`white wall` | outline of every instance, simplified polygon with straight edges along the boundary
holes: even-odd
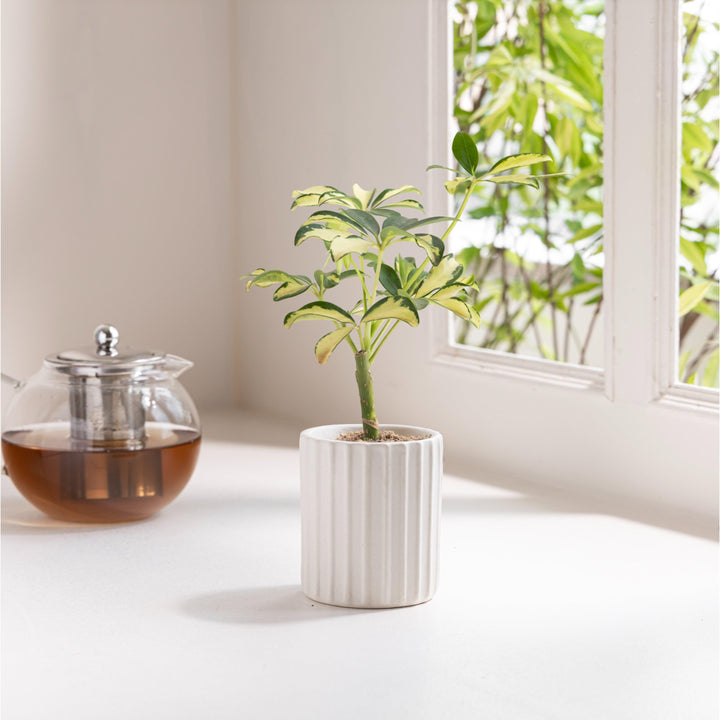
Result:
[[[355,181],[364,187],[395,187],[409,182],[425,189],[428,178],[428,21],[426,0],[370,0],[363,2],[308,0],[273,3],[272,22],[263,0],[242,0],[238,15],[239,185],[240,263],[245,273],[259,266],[308,273],[315,268],[319,250],[309,242],[297,249],[292,246],[296,228],[309,212],[289,211],[292,190],[315,184],[329,184],[349,190]],[[243,405],[301,418],[308,423],[354,422],[359,414],[352,355],[343,347],[321,368],[313,355],[314,342],[324,332],[322,323],[299,323],[288,331],[282,326],[283,315],[296,307],[303,297],[274,304],[270,291],[255,290],[241,297],[240,387]],[[404,356],[411,372],[424,368],[428,350],[427,318],[419,330],[398,329],[375,366],[377,403],[381,421],[433,422],[432,412],[423,412],[410,397],[406,412],[395,388],[407,370],[396,362]],[[410,393],[427,393],[428,378],[424,375]]]
[[[201,406],[228,404],[233,365],[234,299],[230,141],[230,2],[195,0],[3,0],[2,9],[2,371],[24,377],[36,370],[47,353],[92,343],[92,329],[103,321],[118,325],[122,340],[139,348],[158,348],[194,359],[197,367],[185,375],[185,384]]]

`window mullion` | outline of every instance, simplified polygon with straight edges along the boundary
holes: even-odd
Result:
[[[620,402],[645,403],[656,397],[657,353],[657,273],[660,249],[658,241],[659,221],[657,184],[659,175],[668,170],[663,166],[658,146],[660,140],[657,93],[657,69],[663,57],[658,24],[661,20],[662,0],[608,1],[607,10],[605,133],[606,141],[605,182],[606,271],[604,281],[606,303],[606,359],[608,396]]]

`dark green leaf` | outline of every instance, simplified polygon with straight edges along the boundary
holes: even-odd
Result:
[[[459,165],[469,173],[473,174],[477,166],[479,158],[477,148],[475,142],[467,133],[461,131],[455,134],[452,144],[452,152]]]
[[[379,225],[376,219],[368,212],[362,210],[349,208],[343,211],[343,214],[348,216],[367,231],[376,236],[377,236],[380,231]]]
[[[392,295],[397,295],[402,285],[399,277],[395,270],[387,264],[383,263],[380,270],[379,280],[383,287]]]

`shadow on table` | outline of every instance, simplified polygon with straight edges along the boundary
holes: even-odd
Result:
[[[68,522],[54,519],[46,515],[32,506],[25,500],[19,497],[4,497],[2,503],[2,535],[46,535],[79,533],[100,532],[153,521],[153,517],[129,522],[107,523],[92,523]]]
[[[272,624],[322,620],[330,618],[379,611],[330,606],[310,599],[303,594],[299,586],[295,585],[246,588],[202,595],[186,600],[180,607],[182,613],[198,619],[227,624]]]
[[[483,476],[482,482],[509,494],[502,496],[487,496],[472,494],[463,497],[456,494],[443,497],[443,512],[451,514],[514,515],[566,514],[596,516],[602,515],[656,527],[709,540],[718,541],[718,526],[712,519],[701,518],[692,513],[668,508],[663,505],[609,496],[603,497],[594,495],[568,492],[560,489],[505,479],[501,482],[495,482],[490,478]],[[455,477],[475,482],[473,475],[455,467]]]

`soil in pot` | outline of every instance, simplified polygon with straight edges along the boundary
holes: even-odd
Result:
[[[357,431],[341,433],[338,435],[337,440],[355,442],[403,442],[421,440],[430,437],[430,435],[403,435],[391,430],[380,430],[378,440],[366,440],[362,431]]]

